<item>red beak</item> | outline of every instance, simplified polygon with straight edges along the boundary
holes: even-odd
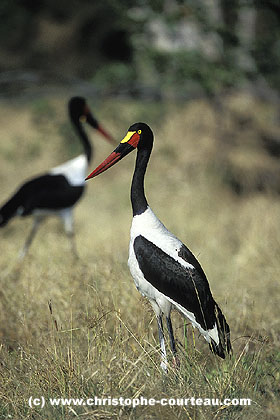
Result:
[[[128,143],[120,143],[116,149],[95,169],[91,174],[87,176],[86,180],[87,180],[96,176],[110,168],[112,166],[133,150],[136,148]]]
[[[110,134],[107,133],[107,132],[98,122],[93,116],[90,111],[87,105],[85,107],[84,114],[85,118],[86,116],[86,122],[90,125],[95,129],[101,133],[110,143],[115,144],[115,141]]]
[[[110,168],[112,166],[120,160],[121,156],[121,154],[117,153],[114,150],[90,175],[87,176],[86,180],[87,180],[96,176]]]

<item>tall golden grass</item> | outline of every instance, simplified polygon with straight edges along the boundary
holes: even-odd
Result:
[[[224,361],[211,354],[205,341],[179,314],[173,313],[175,335],[179,351],[180,367],[175,369],[170,364],[168,376],[163,375],[159,366],[160,358],[155,318],[149,306],[136,290],[127,266],[127,259],[131,214],[129,191],[135,156],[131,155],[109,171],[88,183],[86,195],[76,210],[76,236],[80,259],[74,259],[59,221],[51,218],[41,227],[26,259],[17,263],[17,255],[31,226],[31,219],[15,219],[1,231],[0,276],[0,418],[7,419],[173,419],[279,419],[279,354],[280,198],[275,194],[251,192],[239,197],[229,189],[224,173],[234,154],[247,156],[246,163],[250,167],[250,155],[258,156],[260,166],[268,158],[258,140],[258,129],[273,121],[274,110],[245,95],[237,95],[228,99],[227,112],[218,116],[212,105],[201,99],[185,104],[140,104],[134,101],[109,100],[97,103],[89,98],[89,103],[100,121],[119,141],[133,122],[144,121],[152,126],[155,136],[154,149],[146,176],[146,190],[149,203],[162,222],[194,252],[206,272],[213,294],[230,324],[234,356]],[[1,130],[0,155],[1,202],[25,179],[63,162],[80,150],[67,120],[66,107],[67,95],[63,93],[26,101],[0,102]],[[251,406],[167,406],[117,407],[113,406],[29,407],[28,400],[31,396],[85,398],[101,397],[150,398],[252,398]],[[96,133],[89,131],[96,151],[92,169],[111,152],[111,146],[102,141]],[[251,127],[242,130],[231,116],[237,111],[242,115],[250,115]],[[255,171],[258,166],[255,159],[250,171]]]

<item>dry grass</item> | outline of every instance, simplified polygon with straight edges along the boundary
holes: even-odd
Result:
[[[279,419],[279,343],[279,263],[280,201],[278,196],[255,194],[237,197],[223,183],[217,168],[224,158],[217,118],[207,103],[198,101],[179,107],[169,104],[161,105],[106,101],[93,107],[100,120],[119,140],[131,123],[141,119],[151,124],[156,136],[154,150],[147,173],[146,188],[150,205],[165,225],[189,246],[198,258],[206,272],[214,295],[224,312],[231,328],[234,355],[231,360],[222,361],[211,354],[204,340],[188,325],[184,336],[184,321],[177,313],[173,314],[175,332],[182,366],[175,371],[171,366],[167,378],[160,372],[156,325],[151,309],[135,288],[127,267],[127,253],[131,215],[129,189],[135,156],[130,156],[105,174],[88,183],[87,195],[76,210],[76,230],[80,261],[72,259],[69,245],[57,220],[50,219],[42,226],[27,258],[19,265],[15,259],[31,225],[31,220],[14,220],[1,232],[0,368],[0,418],[25,419],[186,419],[193,420],[220,419],[229,420],[262,418]],[[75,147],[75,140],[67,148],[64,136],[71,135],[64,108],[67,96],[62,94],[60,99],[49,97],[27,103],[1,103],[1,198],[2,202],[24,179],[68,159]],[[60,407],[28,408],[28,397],[47,397],[91,398],[95,396],[166,398],[250,398],[254,401],[250,407],[229,406],[147,407]],[[112,149],[94,133],[90,133],[96,146],[95,167]],[[255,120],[262,113],[249,102],[248,108],[253,112]],[[234,97],[230,105],[245,112],[238,102]],[[243,153],[240,141],[234,143]]]

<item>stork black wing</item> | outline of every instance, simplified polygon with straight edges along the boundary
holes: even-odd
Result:
[[[170,256],[157,246],[142,236],[140,235],[134,239],[134,251],[140,268],[146,280],[154,286],[159,291],[194,314],[196,321],[206,330],[213,328],[216,320],[214,310],[215,302],[212,296],[207,279],[201,267],[196,259],[190,251],[183,245],[178,252],[181,257],[194,266],[194,269],[186,268]]]
[[[52,209],[56,210],[62,208],[70,207],[75,204],[82,194],[84,187],[70,185],[67,180],[63,175],[51,175],[47,174],[34,179],[23,185],[21,193],[24,198],[24,214],[28,214],[32,212],[32,210],[37,208],[46,209]]]
[[[63,175],[55,175],[47,174],[32,179],[23,184],[18,190],[3,206],[0,210],[0,213],[2,221],[0,224],[5,224],[21,207],[23,216],[31,214],[34,209],[40,209],[57,210],[73,206],[79,199],[83,193],[84,187],[82,186],[71,186]]]

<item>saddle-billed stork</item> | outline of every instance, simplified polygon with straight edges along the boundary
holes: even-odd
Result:
[[[176,350],[170,314],[172,308],[176,309],[184,316],[191,321],[192,325],[197,328],[209,344],[211,351],[225,359],[225,354],[231,352],[230,329],[222,312],[212,296],[206,276],[200,264],[188,248],[170,232],[166,228],[155,215],[147,203],[144,190],[144,178],[153,145],[153,133],[149,126],[144,123],[135,123],[129,129],[126,135],[119,145],[86,179],[95,177],[112,166],[137,147],[137,158],[131,188],[131,199],[133,214],[128,264],[134,281],[139,292],[148,298],[156,315],[158,325],[161,353],[161,366],[163,370],[167,370],[167,362],[162,320],[162,314],[166,317],[172,352],[175,360]]]
[[[113,143],[113,139],[102,127],[93,116],[84,98],[82,97],[72,97],[69,101],[68,105],[69,117],[82,143],[84,149],[84,153],[70,160],[59,166],[53,168],[46,173],[29,180],[19,187],[15,194],[0,208],[0,227],[5,226],[11,218],[17,215],[24,216],[32,215],[34,218],[32,228],[20,253],[19,257],[23,258],[26,254],[37,231],[39,226],[46,216],[57,215],[62,219],[67,236],[71,239],[72,250],[77,257],[77,253],[74,239],[73,216],[73,209],[83,194],[85,187],[85,178],[87,169],[92,158],[93,150],[88,137],[82,125],[83,122],[87,122],[91,126],[98,131],[108,140]]]

